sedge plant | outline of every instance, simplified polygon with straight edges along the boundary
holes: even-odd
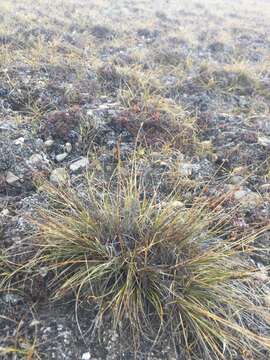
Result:
[[[50,198],[50,207],[40,209],[35,237],[38,253],[32,262],[33,266],[46,265],[51,275],[49,285],[53,294],[57,298],[75,295],[77,302],[86,302],[99,305],[95,323],[98,328],[102,326],[105,314],[109,315],[114,329],[132,334],[135,344],[144,339],[156,345],[165,335],[187,354],[187,358],[220,359],[231,359],[236,353],[242,355],[247,352],[263,359],[270,346],[270,339],[259,330],[264,320],[263,291],[256,282],[256,270],[249,256],[254,250],[253,241],[266,229],[253,231],[233,237],[229,235],[234,231],[232,223],[233,211],[225,212],[220,204],[210,207],[207,200],[197,201],[191,206],[180,206],[172,194],[162,199],[158,188],[147,190],[143,179],[133,168],[129,178],[118,175],[107,184],[103,184],[92,177],[88,177],[84,190],[79,193],[72,187],[55,187],[50,184],[43,184],[42,188]]]

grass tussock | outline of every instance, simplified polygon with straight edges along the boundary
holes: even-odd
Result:
[[[52,206],[41,209],[37,225],[36,243],[39,250],[31,265],[39,267],[46,265],[51,275],[49,285],[56,298],[61,298],[75,293],[78,302],[84,301],[98,304],[98,310],[95,323],[99,329],[104,321],[104,315],[110,315],[114,329],[129,330],[136,344],[140,339],[152,340],[154,344],[165,335],[186,352],[187,356],[192,358],[199,354],[204,359],[231,359],[235,350],[240,354],[261,354],[270,347],[270,339],[260,334],[260,325],[263,320],[262,291],[256,281],[256,270],[250,262],[244,259],[243,254],[254,251],[252,243],[261,231],[230,238],[232,213],[224,213],[220,206],[210,210],[207,202],[195,204],[190,207],[178,207],[179,202],[171,195],[161,201],[158,189],[153,189],[152,193],[146,192],[142,179],[134,174],[127,180],[118,175],[109,185],[101,185],[94,178],[89,179],[82,194],[78,194],[71,188],[66,189],[43,185],[43,190],[47,192]]]

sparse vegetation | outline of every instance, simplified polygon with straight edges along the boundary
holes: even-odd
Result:
[[[0,8],[0,321],[0,358],[6,360],[39,358],[45,360],[99,359],[104,360],[171,360],[177,358],[184,360],[260,360],[269,360],[269,305],[270,129],[269,120],[270,98],[270,5],[263,0],[185,0],[179,1],[47,0],[1,0]],[[127,343],[133,338],[133,347]]]

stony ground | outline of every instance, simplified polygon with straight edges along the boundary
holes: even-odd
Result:
[[[240,228],[269,222],[270,162],[270,3],[266,0],[152,1],[102,0],[98,1],[2,0],[0,6],[0,248],[19,252],[22,258],[27,251],[26,237],[33,231],[28,216],[35,217],[36,205],[46,204],[38,185],[41,177],[47,178],[57,186],[69,181],[79,188],[81,183],[80,176],[86,171],[112,173],[120,157],[125,162],[135,150],[140,159],[142,171],[154,181],[160,182],[166,192],[177,186],[182,201],[191,201],[206,182],[205,196],[217,197],[228,191],[232,191],[231,204],[241,204],[236,221]],[[0,349],[11,349],[0,355],[1,359],[132,359],[133,357],[119,340],[118,335],[105,330],[101,340],[84,335],[91,324],[91,315],[88,309],[80,309],[79,320],[75,316],[73,304],[48,303],[46,288],[46,275],[40,269],[40,282],[26,285],[26,293],[0,292]],[[174,359],[174,351],[164,344],[160,354],[137,355],[141,359]],[[264,269],[269,263],[269,252],[265,250],[262,257],[254,259],[267,280]],[[269,244],[269,238],[266,234],[260,240],[260,247]]]

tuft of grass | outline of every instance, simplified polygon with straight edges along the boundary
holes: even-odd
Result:
[[[61,298],[75,294],[78,304],[82,301],[98,304],[98,311],[95,324],[97,328],[103,327],[104,315],[110,315],[114,329],[129,331],[136,345],[142,339],[153,341],[154,346],[164,335],[192,357],[199,354],[204,359],[231,359],[235,350],[239,355],[248,351],[263,357],[263,351],[270,348],[270,339],[259,333],[264,311],[262,304],[263,293],[256,281],[256,269],[244,255],[254,252],[252,243],[263,230],[258,230],[231,238],[233,213],[225,213],[221,206],[214,207],[205,201],[196,203],[189,207],[178,207],[173,194],[161,200],[158,188],[146,191],[143,180],[134,169],[128,180],[119,174],[107,185],[99,182],[92,177],[88,178],[84,189],[80,195],[72,188],[57,188],[48,184],[42,185],[51,202],[51,207],[40,210],[40,215],[36,223],[38,230],[35,236],[38,254],[31,262],[32,267],[46,266],[51,275],[49,285],[55,298]]]

